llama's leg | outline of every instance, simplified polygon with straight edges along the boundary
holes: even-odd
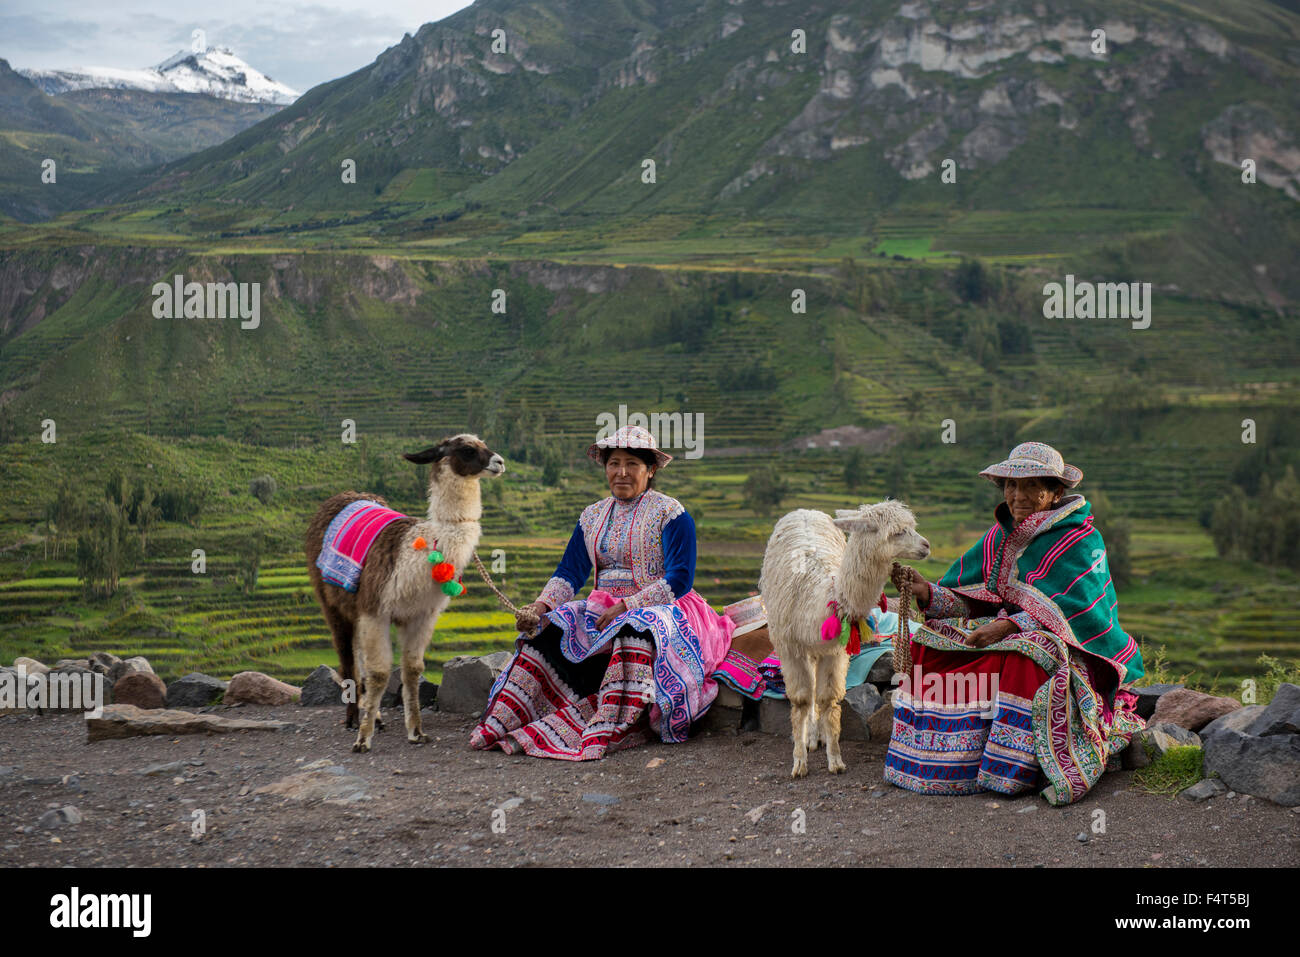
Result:
[[[807,775],[807,748],[808,732],[807,725],[811,717],[810,713],[814,694],[814,675],[812,664],[801,650],[796,650],[793,654],[781,654],[782,671],[785,679],[787,696],[791,707],[791,725],[793,744],[793,758],[792,777],[801,777]]]
[[[847,769],[841,757],[839,738],[841,729],[841,701],[844,696],[848,660],[848,656],[837,648],[833,652],[820,656],[816,663],[816,705],[820,723],[821,735],[826,745],[829,771],[834,775]]]
[[[353,750],[359,752],[369,751],[383,694],[386,688],[392,664],[392,650],[389,634],[389,620],[362,613],[359,618],[356,631],[364,669],[360,726]]]
[[[353,623],[340,612],[330,609],[325,612],[325,616],[332,633],[333,644],[338,654],[340,677],[347,689],[347,682],[352,681],[350,701],[345,696],[345,729],[353,729],[358,727],[357,691],[356,686],[357,677],[355,640]]]
[[[405,712],[405,724],[408,741],[412,743],[425,743],[428,739],[422,730],[418,690],[420,677],[424,669],[424,654],[432,634],[434,619],[432,615],[417,617],[402,624],[399,628],[401,655],[403,701]]]

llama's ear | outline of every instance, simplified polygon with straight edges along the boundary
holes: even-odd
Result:
[[[859,512],[855,511],[850,514],[842,517],[838,517],[832,520],[834,525],[843,531],[848,532],[862,531],[871,532],[877,530],[877,523],[874,518],[866,516]]]
[[[425,464],[436,461],[446,455],[446,445],[443,443],[436,446],[431,447],[416,453],[403,453],[403,457],[409,461],[418,464]]]

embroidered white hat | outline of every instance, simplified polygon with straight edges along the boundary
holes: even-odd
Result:
[[[1082,471],[1074,466],[1065,463],[1060,453],[1051,446],[1037,442],[1026,442],[1015,447],[1004,461],[989,466],[978,474],[995,482],[997,478],[1048,477],[1056,478],[1069,488],[1074,488],[1083,477]]]
[[[587,454],[592,460],[600,462],[600,450],[617,448],[624,449],[644,449],[652,452],[659,467],[665,467],[673,457],[659,449],[651,432],[642,427],[629,425],[619,429],[611,435],[601,438],[588,447]]]

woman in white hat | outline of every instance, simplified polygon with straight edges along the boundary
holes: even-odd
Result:
[[[713,611],[693,589],[696,546],[695,524],[680,502],[653,489],[654,473],[672,461],[646,429],[630,425],[590,445],[587,456],[603,465],[611,495],[583,510],[556,572],[519,620],[515,655],[492,688],[487,708],[471,736],[471,746],[567,760],[596,760],[610,751],[642,743],[653,733],[666,742],[681,742],[718,693],[711,674],[728,652],[734,623]],[[585,600],[577,596],[595,569],[595,588]],[[529,611],[541,618],[537,634],[528,634]]]
[[[1104,770],[1107,757],[1122,749],[1144,724],[1135,712],[1136,698],[1126,689],[1145,673],[1137,643],[1119,626],[1116,597],[1101,536],[1084,496],[1070,492],[1084,475],[1047,444],[1027,441],[979,474],[1000,486],[1005,500],[996,507],[994,525],[932,585],[913,569],[894,565],[894,586],[908,585],[927,621],[914,633],[910,648],[914,666],[896,695],[893,733],[886,758],[885,779],[906,789],[935,794],[963,794],[990,791],[1013,794],[1046,784],[1043,794],[1053,804],[1071,803],[1086,794]]]

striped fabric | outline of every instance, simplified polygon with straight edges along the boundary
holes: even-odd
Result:
[[[326,531],[321,552],[316,563],[325,581],[351,592],[356,592],[362,568],[369,549],[382,529],[392,522],[407,516],[369,500],[358,500],[348,504],[334,518]]]

